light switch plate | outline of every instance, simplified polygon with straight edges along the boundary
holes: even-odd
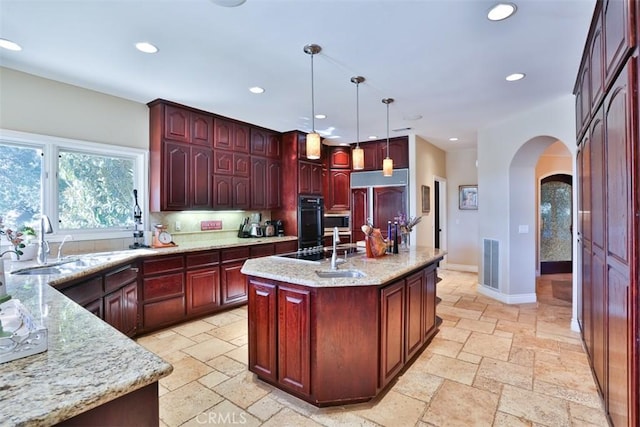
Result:
[[[518,229],[518,233],[521,234],[527,234],[529,231],[529,226],[527,225],[519,225]]]

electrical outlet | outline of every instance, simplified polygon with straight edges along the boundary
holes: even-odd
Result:
[[[181,223],[180,221],[176,221],[175,224],[175,231],[181,231]]]

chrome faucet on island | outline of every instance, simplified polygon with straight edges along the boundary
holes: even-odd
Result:
[[[340,241],[338,227],[334,227],[333,230],[333,237],[332,252],[330,269],[332,270],[336,270],[338,269],[337,265],[338,263],[337,252],[337,245]]]
[[[42,214],[40,220],[40,238],[38,251],[37,258],[37,263],[41,265],[46,264],[48,255],[50,251],[49,245],[45,238],[45,234],[49,234],[53,233],[52,226],[50,220],[46,214]]]

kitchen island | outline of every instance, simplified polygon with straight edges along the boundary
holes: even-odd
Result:
[[[321,278],[317,272],[330,272],[330,261],[309,262],[275,256],[247,260],[241,271],[249,277],[249,369],[264,381],[317,406],[328,406],[368,401],[384,391],[418,356],[438,331],[435,312],[436,300],[436,265],[445,255],[445,251],[423,247],[415,247],[408,251],[377,258],[369,258],[361,254],[347,258],[338,268],[355,277]]]

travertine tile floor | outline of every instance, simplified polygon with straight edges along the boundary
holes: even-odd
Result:
[[[477,274],[440,270],[437,294],[442,300],[437,309],[438,315],[444,320],[439,332],[428,347],[387,393],[376,401],[352,406],[319,409],[259,381],[247,369],[247,316],[246,306],[138,338],[139,343],[174,364],[174,373],[160,381],[160,418],[163,426],[242,425],[253,426],[400,426],[606,426],[607,422],[579,335],[570,330],[571,303],[553,298],[550,283],[556,276],[543,276],[538,281],[538,304],[506,305],[476,293]]]

